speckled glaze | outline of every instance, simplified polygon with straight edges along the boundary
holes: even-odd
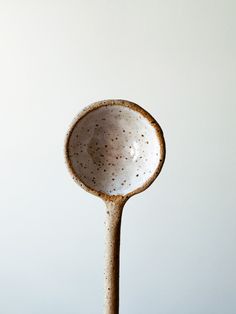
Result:
[[[112,196],[124,196],[128,197],[145,189],[156,178],[162,167],[165,156],[165,145],[162,131],[160,127],[153,117],[138,105],[125,100],[107,100],[92,104],[80,113],[73,123],[67,135],[65,148],[66,152],[66,160],[74,179],[85,189],[106,199]]]
[[[83,110],[76,118],[72,124],[66,137],[65,148],[65,156],[68,167],[75,181],[87,191],[100,197],[106,202],[106,217],[105,224],[106,230],[105,273],[105,295],[104,314],[119,314],[119,264],[120,230],[123,207],[128,199],[133,195],[141,192],[147,188],[156,178],[162,169],[165,157],[165,144],[163,134],[159,125],[151,115],[138,105],[129,101],[123,100],[105,100],[94,103]]]

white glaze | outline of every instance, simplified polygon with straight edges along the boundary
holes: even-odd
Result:
[[[68,155],[74,172],[80,179],[86,185],[94,190],[103,192],[109,195],[124,195],[142,186],[154,173],[159,163],[161,163],[160,156],[160,143],[155,129],[147,118],[138,112],[130,108],[118,105],[111,106],[103,106],[88,113],[77,122],[72,131],[68,145]]]

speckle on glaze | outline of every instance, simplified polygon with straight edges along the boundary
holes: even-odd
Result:
[[[67,148],[71,167],[76,176],[87,186],[91,189],[110,195],[125,195],[137,189],[145,183],[156,170],[157,164],[161,162],[160,155],[161,144],[155,128],[145,116],[131,108],[119,105],[113,105],[111,106],[101,106],[83,116],[74,126],[69,138]]]

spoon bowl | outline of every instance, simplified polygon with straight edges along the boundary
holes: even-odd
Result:
[[[105,224],[106,230],[105,249],[105,295],[104,314],[119,314],[119,262],[120,232],[121,220],[123,208],[127,200],[132,196],[143,191],[156,179],[162,168],[165,157],[165,145],[163,133],[157,121],[146,111],[138,105],[129,101],[123,100],[106,100],[94,103],[86,108],[76,117],[69,130],[66,137],[65,148],[65,154],[66,162],[74,180],[87,191],[98,196],[104,200],[106,204],[106,217]]]
[[[107,199],[116,196],[124,196],[129,197],[144,190],[153,182],[161,170],[165,156],[165,145],[162,131],[160,127],[153,117],[138,105],[125,100],[107,100],[92,104],[83,111],[74,121],[67,136],[66,143],[66,160],[75,180],[87,190],[92,193]]]

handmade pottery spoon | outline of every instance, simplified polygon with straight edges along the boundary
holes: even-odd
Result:
[[[124,100],[106,100],[97,102],[84,109],[76,118],[71,127],[66,137],[65,150],[66,162],[74,180],[87,191],[98,196],[104,200],[106,204],[106,219],[105,224],[106,228],[105,261],[105,314],[119,314],[119,260],[120,238],[120,230],[122,211],[125,203],[132,196],[145,190],[156,178],[160,172],[164,162],[165,156],[165,144],[163,134],[159,125],[153,117],[141,107],[134,103]]]

